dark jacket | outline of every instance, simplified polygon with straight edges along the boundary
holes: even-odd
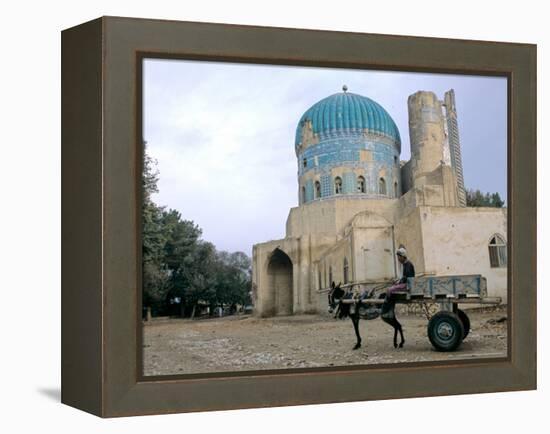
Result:
[[[415,272],[414,265],[407,259],[402,265],[403,269],[402,267],[403,272],[402,277],[399,281],[399,283],[407,283],[407,279],[410,277],[415,277]]]

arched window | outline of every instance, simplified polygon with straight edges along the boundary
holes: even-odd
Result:
[[[306,168],[307,166],[307,158],[303,158],[303,167]]]
[[[398,183],[396,182],[394,182],[394,197],[397,198],[398,196]]]
[[[306,201],[306,189],[304,185],[301,189],[302,203],[305,203]]]
[[[492,268],[507,267],[507,249],[506,242],[502,236],[496,234],[491,237],[489,244],[489,251],[490,265]]]
[[[329,266],[329,285],[332,285],[333,279],[332,266]]]
[[[386,184],[386,180],[385,182],[384,178],[380,178],[379,181],[379,194],[382,195],[386,195],[387,193]]]
[[[365,193],[365,179],[363,176],[359,176],[357,179],[357,192],[360,193]]]
[[[342,192],[342,180],[340,177],[336,177],[335,180],[335,194],[341,194]]]
[[[321,185],[319,181],[315,181],[315,198],[317,199],[321,197]]]
[[[343,276],[344,284],[347,284],[349,281],[349,266],[348,262],[347,257],[344,258],[343,267]]]

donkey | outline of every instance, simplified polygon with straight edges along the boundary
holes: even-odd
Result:
[[[345,303],[344,300],[349,300],[353,298],[353,294],[340,288],[340,283],[336,286],[332,281],[331,289],[328,294],[329,312],[334,314],[334,318],[342,319],[349,317],[352,322],[357,340],[353,350],[360,348],[362,341],[359,330],[359,320],[363,317],[367,319],[365,314],[361,315],[361,310],[357,303]],[[390,295],[386,297],[386,292],[379,294],[379,298],[385,299],[380,311],[380,315],[383,321],[392,326],[394,330],[393,343],[394,348],[403,348],[405,341],[402,327],[395,315],[395,298]],[[362,299],[373,298],[376,288],[362,296]],[[400,333],[400,344],[397,343],[397,334]]]

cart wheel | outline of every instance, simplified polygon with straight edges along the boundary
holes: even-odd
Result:
[[[464,331],[463,338],[461,339],[465,339],[468,335],[470,331],[471,323],[470,325],[470,320],[469,318],[463,310],[457,309],[457,314],[463,325]]]
[[[447,352],[456,350],[462,341],[464,333],[464,327],[458,315],[452,312],[446,311],[440,311],[431,318],[428,324],[428,336],[431,343],[437,351]]]

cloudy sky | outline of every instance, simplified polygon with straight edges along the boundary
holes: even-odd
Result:
[[[298,204],[297,165],[294,149],[294,139],[297,123],[303,113],[317,101],[341,90],[344,83],[351,92],[367,96],[381,104],[397,123],[402,139],[401,160],[410,159],[408,126],[407,97],[418,90],[434,91],[442,100],[445,91],[453,88],[455,92],[466,187],[491,192],[499,192],[502,198],[506,198],[506,128],[507,94],[505,78],[439,74],[411,73],[188,61],[146,59],[144,63],[144,138],[147,142],[148,152],[157,161],[160,174],[159,193],[154,197],[155,203],[179,210],[184,219],[192,220],[202,228],[204,240],[213,242],[219,250],[242,251],[250,255],[253,244],[284,237],[288,209]]]

